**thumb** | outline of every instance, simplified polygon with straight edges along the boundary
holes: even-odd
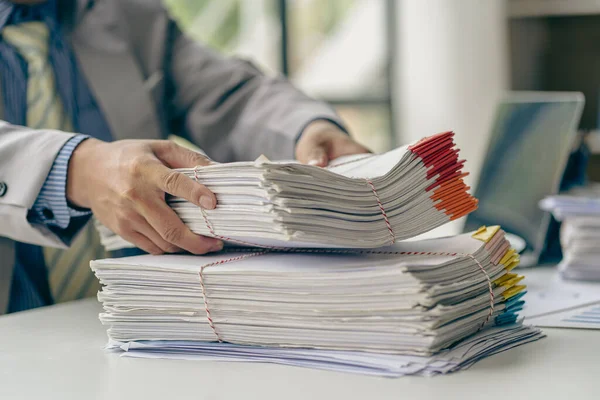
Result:
[[[158,159],[170,168],[192,168],[198,166],[203,166],[211,164],[213,162],[205,155],[181,146],[171,141],[166,140],[162,141],[152,141],[151,146],[152,150]]]
[[[315,144],[315,145],[303,154],[298,154],[298,160],[306,164],[314,166],[325,167],[329,161],[326,150],[324,146]]]

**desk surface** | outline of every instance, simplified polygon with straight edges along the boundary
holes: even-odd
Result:
[[[101,308],[95,299],[81,301],[0,317],[0,399],[45,399],[49,400],[92,399],[177,399],[309,399],[456,399],[473,398],[480,395],[484,399],[555,399],[560,398],[583,399],[600,398],[600,331],[546,329],[546,339],[488,358],[468,370],[451,375],[432,378],[411,378],[389,379],[266,364],[161,360],[124,358],[102,351],[107,339],[105,329],[97,319]]]

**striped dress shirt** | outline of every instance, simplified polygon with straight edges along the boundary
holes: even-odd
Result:
[[[49,60],[54,70],[57,87],[66,111],[72,120],[75,131],[80,133],[68,141],[60,151],[34,204],[28,215],[28,220],[34,224],[44,224],[60,237],[69,238],[86,222],[90,215],[90,210],[80,210],[70,206],[66,198],[66,186],[68,162],[76,146],[89,136],[108,141],[112,140],[110,130],[88,86],[84,76],[79,72],[76,59],[68,43],[64,39],[57,19],[56,0],[51,0],[43,4],[32,6],[17,5],[5,0],[0,0],[0,31],[7,25],[30,21],[41,21],[46,23],[50,29]],[[37,246],[17,242],[17,252],[8,313],[52,304],[53,300],[50,294],[42,249]],[[25,125],[27,112],[27,62],[11,47],[0,38],[0,75],[5,112],[4,120],[15,125]]]

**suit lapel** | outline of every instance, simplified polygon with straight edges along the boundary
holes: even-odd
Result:
[[[110,2],[98,2],[95,6],[78,17],[72,30],[67,34],[70,40],[79,63],[80,70],[84,75],[110,127],[114,139],[162,139],[156,114],[156,107],[146,86],[144,78],[129,46],[125,32],[125,27],[119,24],[120,19],[116,7]]]

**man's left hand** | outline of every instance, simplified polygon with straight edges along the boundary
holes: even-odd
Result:
[[[337,125],[325,120],[317,120],[308,125],[302,134],[296,146],[295,153],[296,159],[303,163],[323,167],[327,165],[332,160],[341,156],[348,155],[366,153],[371,153],[368,149],[354,141],[350,136],[342,131]]]

